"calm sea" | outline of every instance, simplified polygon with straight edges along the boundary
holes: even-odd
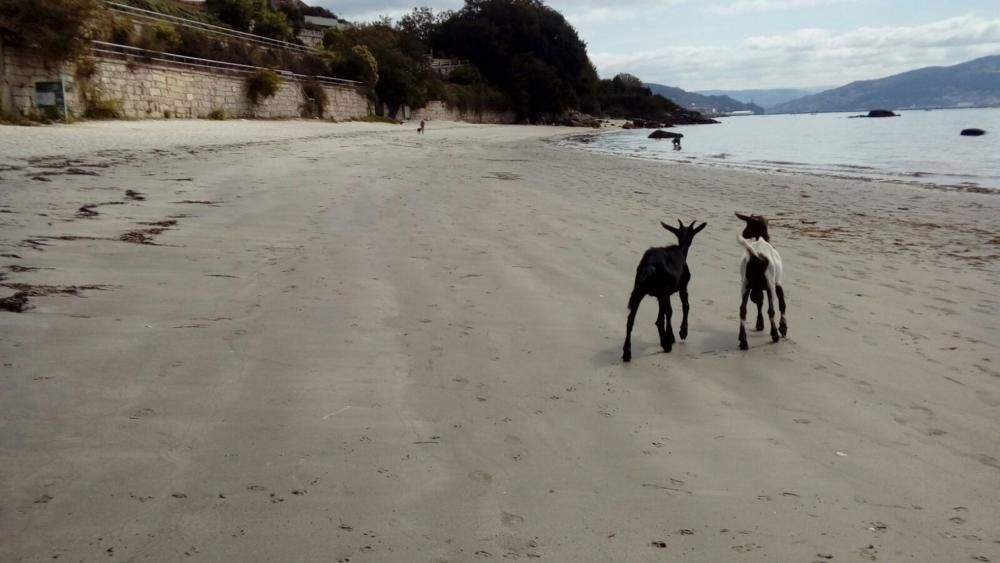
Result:
[[[587,150],[653,159],[680,160],[705,165],[883,180],[946,186],[1000,190],[1000,108],[901,112],[901,117],[877,119],[848,119],[849,114],[835,114],[752,116],[723,118],[721,124],[678,127],[670,130],[684,134],[681,153],[673,151],[671,141],[647,139],[650,130],[614,131],[597,135],[591,144],[575,145]],[[988,134],[981,137],[961,137],[960,130],[973,127],[987,130]]]

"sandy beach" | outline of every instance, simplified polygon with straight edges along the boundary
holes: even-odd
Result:
[[[829,178],[753,173],[590,154],[552,142],[572,129],[430,123],[424,136],[408,125],[175,121],[84,124],[70,127],[0,128],[0,298],[21,293],[24,312],[0,311],[0,561],[193,561],[454,562],[504,560],[624,562],[1000,561],[1000,196]],[[691,335],[668,355],[658,350],[652,299],[638,312],[632,364],[620,362],[628,296],[637,263],[646,247],[675,243],[658,221],[707,221],[691,248]],[[751,333],[749,352],[738,351],[739,259],[737,211],[770,215],[772,241],[784,256],[790,339],[772,345],[765,333]]]

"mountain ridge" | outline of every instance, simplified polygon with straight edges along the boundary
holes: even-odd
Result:
[[[821,88],[783,88],[728,90],[720,89],[697,90],[693,92],[705,96],[727,96],[737,101],[749,104],[755,104],[767,110],[779,104],[822,92],[838,86],[830,86]]]
[[[849,112],[884,108],[896,110],[1000,106],[1000,55],[990,55],[950,66],[938,66],[924,67],[877,79],[858,81],[836,88],[780,104],[769,109],[769,113]]]
[[[709,114],[722,114],[743,111],[750,111],[756,114],[765,114],[764,108],[758,105],[745,103],[728,96],[707,96],[684,90],[680,88],[654,83],[645,83],[646,87],[650,88],[653,94],[659,94],[673,101],[686,109],[692,109]]]

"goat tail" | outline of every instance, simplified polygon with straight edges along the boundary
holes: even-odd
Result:
[[[647,293],[643,290],[648,284],[650,279],[656,275],[656,268],[651,265],[642,263],[637,269],[633,291],[630,296],[628,306],[629,310],[633,310],[637,308]]]
[[[628,310],[632,311],[636,310],[641,302],[645,296],[643,292],[638,289],[634,289],[630,296],[628,304]]]
[[[738,243],[742,245],[747,251],[751,257],[761,259],[757,252],[751,244],[741,235],[737,235],[737,239]]]

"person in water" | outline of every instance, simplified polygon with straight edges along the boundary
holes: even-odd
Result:
[[[676,137],[674,138],[673,139],[673,150],[678,151],[682,150],[681,149],[681,143],[680,138]]]

